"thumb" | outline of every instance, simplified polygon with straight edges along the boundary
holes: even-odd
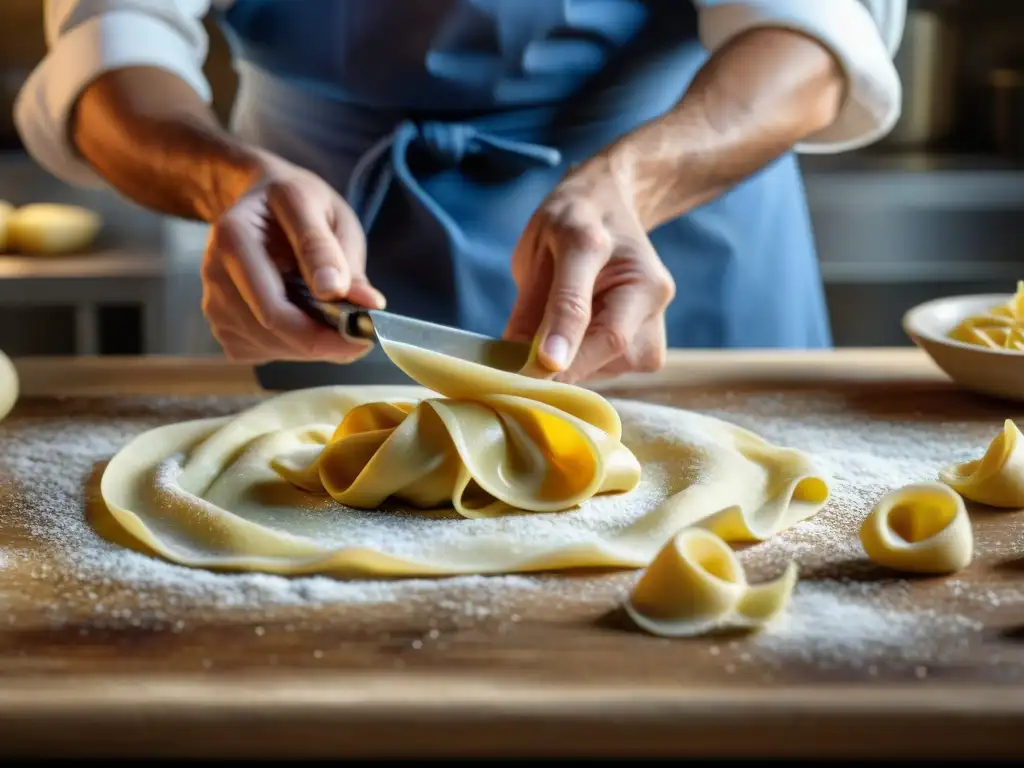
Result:
[[[577,249],[573,248],[555,256],[553,263],[553,274],[538,335],[538,355],[545,366],[554,371],[564,371],[572,362],[590,324],[595,283],[607,259],[607,253],[602,249]]]
[[[268,189],[267,204],[288,240],[303,278],[316,297],[325,300],[346,298],[351,285],[351,274],[345,254],[329,220],[331,212],[310,189],[304,180],[298,179],[275,184]]]

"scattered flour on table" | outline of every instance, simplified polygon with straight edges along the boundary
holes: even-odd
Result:
[[[52,585],[57,593],[49,609],[58,617],[63,606],[89,601],[94,611],[151,611],[172,605],[262,611],[276,607],[345,604],[427,604],[474,619],[511,612],[524,596],[541,594],[554,611],[561,604],[612,608],[625,594],[637,574],[563,578],[555,576],[472,576],[392,581],[346,581],[323,577],[288,578],[259,574],[220,574],[181,567],[121,548],[97,536],[83,516],[85,487],[97,494],[99,470],[130,438],[157,425],[190,419],[234,414],[256,402],[254,398],[142,398],[93,401],[73,399],[24,404],[0,426],[0,527],[21,537],[5,544],[0,557],[0,575],[11,572],[19,561],[32,566],[31,576]],[[922,419],[871,418],[846,411],[835,400],[800,397],[747,397],[719,395],[697,410],[745,427],[776,443],[808,451],[834,480],[832,500],[820,514],[771,540],[742,550],[741,557],[753,579],[775,575],[790,559],[799,562],[802,576],[787,612],[763,632],[740,642],[749,660],[796,658],[819,664],[864,664],[896,653],[911,661],[939,644],[951,649],[970,641],[982,628],[967,608],[1024,600],[1012,586],[983,590],[966,579],[948,579],[944,587],[956,609],[943,613],[916,607],[903,581],[856,579],[863,560],[856,532],[871,507],[884,492],[910,482],[934,479],[939,467],[979,455],[992,436],[994,420],[943,423]],[[600,501],[609,517],[633,514],[628,506],[610,499]],[[654,470],[640,493],[658,493],[659,477]],[[1001,542],[1009,548],[1024,542]]]

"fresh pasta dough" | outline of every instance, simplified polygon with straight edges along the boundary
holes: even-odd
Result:
[[[879,500],[860,529],[860,540],[868,557],[878,564],[902,572],[944,574],[957,572],[970,564],[973,553],[973,535],[970,521],[963,501],[957,493],[947,485],[933,482],[908,485],[890,492]]]
[[[789,600],[797,580],[797,566],[791,562],[781,576],[774,580],[754,585],[748,583],[742,565],[728,544],[710,531],[691,527],[675,535],[662,549],[640,577],[624,607],[637,626],[652,634],[668,637],[694,636],[713,632],[759,629],[783,611]]]
[[[277,395],[237,415],[168,425],[142,434],[123,447],[108,464],[101,481],[101,495],[119,541],[193,567],[292,574],[325,573],[354,576],[402,576],[521,572],[589,567],[645,567],[668,539],[685,527],[700,526],[728,540],[762,540],[815,514],[829,499],[829,480],[803,452],[770,444],[759,436],[717,419],[662,406],[622,401],[616,404],[587,389],[496,370],[415,347],[384,342],[384,352],[420,386],[314,388]]]
[[[941,471],[938,478],[966,499],[994,507],[1012,509],[1024,508],[1024,447],[1021,433],[1013,421],[1006,418],[1002,432],[993,439],[982,458],[953,466]]]
[[[515,512],[554,512],[574,507],[597,494],[632,490],[639,483],[641,468],[633,454],[620,443],[621,425],[617,414],[607,401],[591,392],[519,376],[504,376],[490,368],[475,376],[482,393],[472,397],[459,389],[461,361],[446,357],[443,372],[436,369],[439,357],[418,348],[391,342],[390,351],[416,381],[428,382],[448,399],[431,398],[417,402],[370,402],[350,408],[332,434],[309,429],[295,436],[297,444],[271,460],[273,468],[298,487],[315,494],[327,494],[346,506],[373,510],[392,497],[423,509],[449,504],[464,518],[492,517]]]
[[[1024,351],[1024,281],[1018,281],[1016,293],[1008,302],[993,307],[986,311],[966,318],[950,331],[948,335],[953,340],[994,349],[1001,349],[1015,351]]]

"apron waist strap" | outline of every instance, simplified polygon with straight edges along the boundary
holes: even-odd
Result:
[[[408,154],[411,149],[422,150],[444,168],[456,168],[465,159],[471,157],[488,157],[515,171],[557,166],[562,160],[562,154],[555,148],[500,136],[464,122],[417,121],[405,120],[395,130],[369,148],[358,160],[351,175],[346,194],[347,200],[359,217],[365,232],[369,232],[391,186],[396,180],[452,235],[457,229],[455,224],[415,178],[409,167]]]

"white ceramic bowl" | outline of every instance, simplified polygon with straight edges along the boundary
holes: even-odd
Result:
[[[939,367],[956,382],[965,388],[987,395],[1024,401],[1024,353],[976,346],[950,339],[946,336],[955,326],[968,317],[1009,301],[1013,295],[1007,294],[955,296],[929,301],[910,309],[903,317],[902,325],[904,330],[913,341],[930,356]]]

